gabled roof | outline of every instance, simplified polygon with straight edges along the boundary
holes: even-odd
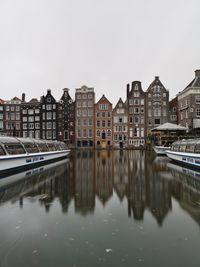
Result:
[[[17,101],[21,101],[21,99],[15,96],[16,97],[12,98],[12,100]]]
[[[195,78],[185,87],[183,91],[179,92],[180,95],[181,93],[186,91],[190,89],[191,88],[200,88],[200,71],[199,69],[195,71]]]
[[[154,81],[150,84],[147,90],[147,92],[149,92],[153,86],[158,85],[163,87],[163,89],[167,91],[167,90],[162,83],[159,78],[159,76],[155,76],[155,77]]]
[[[0,99],[0,104],[4,104],[4,100],[2,99]]]
[[[101,101],[104,97],[105,101],[109,102],[110,106],[111,105],[113,104],[106,98],[104,94],[102,96],[96,104],[99,104],[97,103],[101,102]]]

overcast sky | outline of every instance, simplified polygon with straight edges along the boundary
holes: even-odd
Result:
[[[23,91],[26,95],[26,100],[46,94],[47,89],[51,89],[53,95],[57,100],[61,98],[63,88],[68,88],[73,99],[75,95],[75,88],[79,88],[83,85],[95,88],[97,102],[103,93],[115,106],[120,96],[124,101],[126,97],[126,84],[136,80],[141,81],[144,92],[157,75],[170,93],[170,98],[174,97],[179,91],[183,90],[194,77],[194,71],[200,67],[200,34],[199,30],[200,20],[200,0],[69,0],[0,0],[0,98],[7,100],[16,96],[21,97]]]

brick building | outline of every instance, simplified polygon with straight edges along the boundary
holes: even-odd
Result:
[[[151,83],[146,92],[146,117],[147,119],[146,124],[147,130],[147,134],[149,134],[151,129],[152,129],[169,121],[169,113],[168,115],[169,107],[169,92],[163,85],[160,80],[158,76],[157,75],[152,83]]]
[[[200,135],[200,70],[196,70],[195,73],[195,77],[183,91],[179,92],[178,97],[178,105],[180,116],[180,124],[188,128],[188,132],[195,134]]]
[[[48,88],[46,96],[42,96],[41,99],[40,103],[41,103],[40,122],[40,127],[41,131],[40,134],[40,138],[43,139],[56,140],[57,138],[57,103],[54,97],[52,96],[50,88],[49,90]]]
[[[58,140],[66,142],[66,144],[71,146],[74,145],[75,139],[75,104],[70,95],[69,94],[69,89],[65,88],[63,90],[63,94],[58,104],[57,112],[58,122],[58,129],[57,127],[58,135]]]
[[[40,137],[40,123],[41,115],[40,117],[41,106],[40,102],[35,98],[34,98],[27,102],[25,100],[25,94],[23,94],[22,98],[21,107],[22,129],[22,135],[23,137],[27,137],[39,139]]]
[[[127,102],[124,103],[121,98],[120,98],[113,110],[113,147],[118,148],[127,148],[128,146],[128,117]]]
[[[75,138],[76,142],[75,146],[78,147],[93,147],[94,145],[94,117],[95,119],[94,113],[95,95],[94,88],[90,88],[86,86],[82,86],[81,88],[76,89],[75,96]]]
[[[95,134],[95,147],[102,148],[107,148],[112,147],[112,136],[113,136],[112,132],[113,128],[112,127],[112,105],[110,101],[103,95],[100,99],[95,105],[95,128],[94,132]]]
[[[129,147],[140,147],[145,145],[145,115],[145,93],[142,89],[140,81],[133,81],[131,85],[131,89],[129,84],[127,84],[127,97],[128,117],[128,131],[129,129],[128,139]]]

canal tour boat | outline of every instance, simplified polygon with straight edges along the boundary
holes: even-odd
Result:
[[[170,150],[172,148],[168,146],[153,146],[153,149],[157,155],[161,155],[166,156],[166,151]]]
[[[15,171],[23,169],[28,169],[34,166],[45,164],[65,157],[69,154],[70,150],[69,150],[64,142],[48,140],[44,140],[28,138],[18,138],[14,137],[0,136],[0,176],[6,173],[6,174]]]
[[[171,147],[171,150],[166,151],[167,156],[171,159],[179,163],[185,164],[192,167],[199,168],[200,170],[200,139],[187,139],[189,140],[184,139],[183,140],[174,142]]]

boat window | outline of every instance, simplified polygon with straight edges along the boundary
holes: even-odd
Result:
[[[194,144],[189,144],[186,146],[186,150],[184,151],[188,152],[192,152],[190,153],[194,152]]]
[[[48,148],[46,143],[38,143],[39,148],[41,152],[45,152],[49,151],[49,148]]]
[[[179,151],[179,145],[178,144],[174,144],[172,147],[172,150],[175,151]]]
[[[0,145],[0,156],[5,155],[5,153],[2,147]]]
[[[58,151],[62,150],[62,149],[59,143],[55,143],[56,150]]]
[[[194,153],[195,152],[196,153],[200,153],[200,144],[196,144],[195,147]]]
[[[22,145],[20,144],[12,144],[14,143],[10,144],[8,142],[5,146],[5,148],[8,153],[8,154],[12,155],[17,154],[24,154],[25,152],[25,151]]]
[[[50,151],[55,151],[56,149],[55,145],[53,144],[55,143],[47,143],[48,146]]]
[[[180,144],[179,151],[181,152],[185,152],[186,148],[186,144]]]
[[[35,153],[39,152],[39,150],[35,143],[24,143],[24,146],[27,152],[30,153]]]

